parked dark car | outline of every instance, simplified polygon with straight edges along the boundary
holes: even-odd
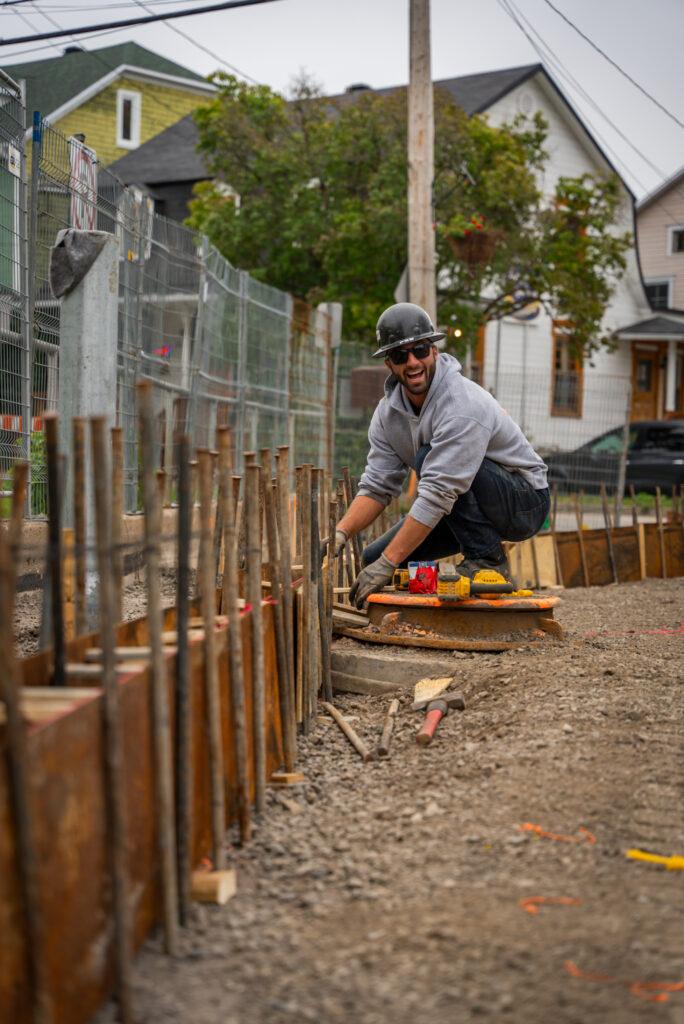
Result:
[[[661,421],[640,421],[630,424],[626,468],[626,489],[633,485],[636,491],[654,492],[657,485],[667,494],[675,486],[684,485],[684,419]],[[551,453],[544,456],[549,472],[550,484],[557,483],[561,490],[584,490],[588,492],[598,492],[603,481],[609,491],[614,491],[618,483],[620,459],[623,446],[623,427],[618,427],[599,436],[572,451]]]

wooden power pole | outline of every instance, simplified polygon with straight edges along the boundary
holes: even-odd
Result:
[[[408,98],[408,271],[409,299],[426,310],[436,324],[435,252],[432,201],[432,191],[434,171],[434,125],[430,46],[430,0],[409,0],[410,68]]]

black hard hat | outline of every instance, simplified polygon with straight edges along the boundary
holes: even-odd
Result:
[[[430,340],[435,342],[444,338],[446,334],[436,332],[431,320],[425,310],[413,303],[402,302],[389,307],[381,314],[376,327],[376,339],[380,347],[372,356],[376,357],[384,355],[390,350],[401,345],[422,340]]]

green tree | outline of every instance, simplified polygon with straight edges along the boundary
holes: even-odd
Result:
[[[200,146],[215,180],[197,186],[189,223],[204,232],[231,262],[250,271],[255,277],[312,301],[344,302],[346,337],[369,339],[380,309],[393,301],[393,293],[407,259],[406,224],[406,90],[381,95],[371,92],[329,100],[308,80],[299,81],[289,102],[264,86],[250,86],[222,72],[214,77],[220,89],[214,101],[196,112]],[[481,323],[502,317],[536,299],[553,315],[572,322],[576,350],[586,352],[610,340],[601,336],[599,323],[620,271],[631,239],[613,228],[621,193],[616,178],[560,179],[551,203],[538,185],[544,171],[546,126],[540,116],[495,129],[483,116],[467,117],[445,90],[435,89],[435,209],[437,238],[439,323],[457,325],[471,344]]]

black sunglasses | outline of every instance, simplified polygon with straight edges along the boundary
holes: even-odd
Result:
[[[416,359],[421,360],[427,357],[432,347],[432,343],[428,341],[423,341],[415,344],[409,348],[399,348],[392,350],[388,353],[388,357],[393,365],[402,365],[408,362],[409,351],[413,354]]]

